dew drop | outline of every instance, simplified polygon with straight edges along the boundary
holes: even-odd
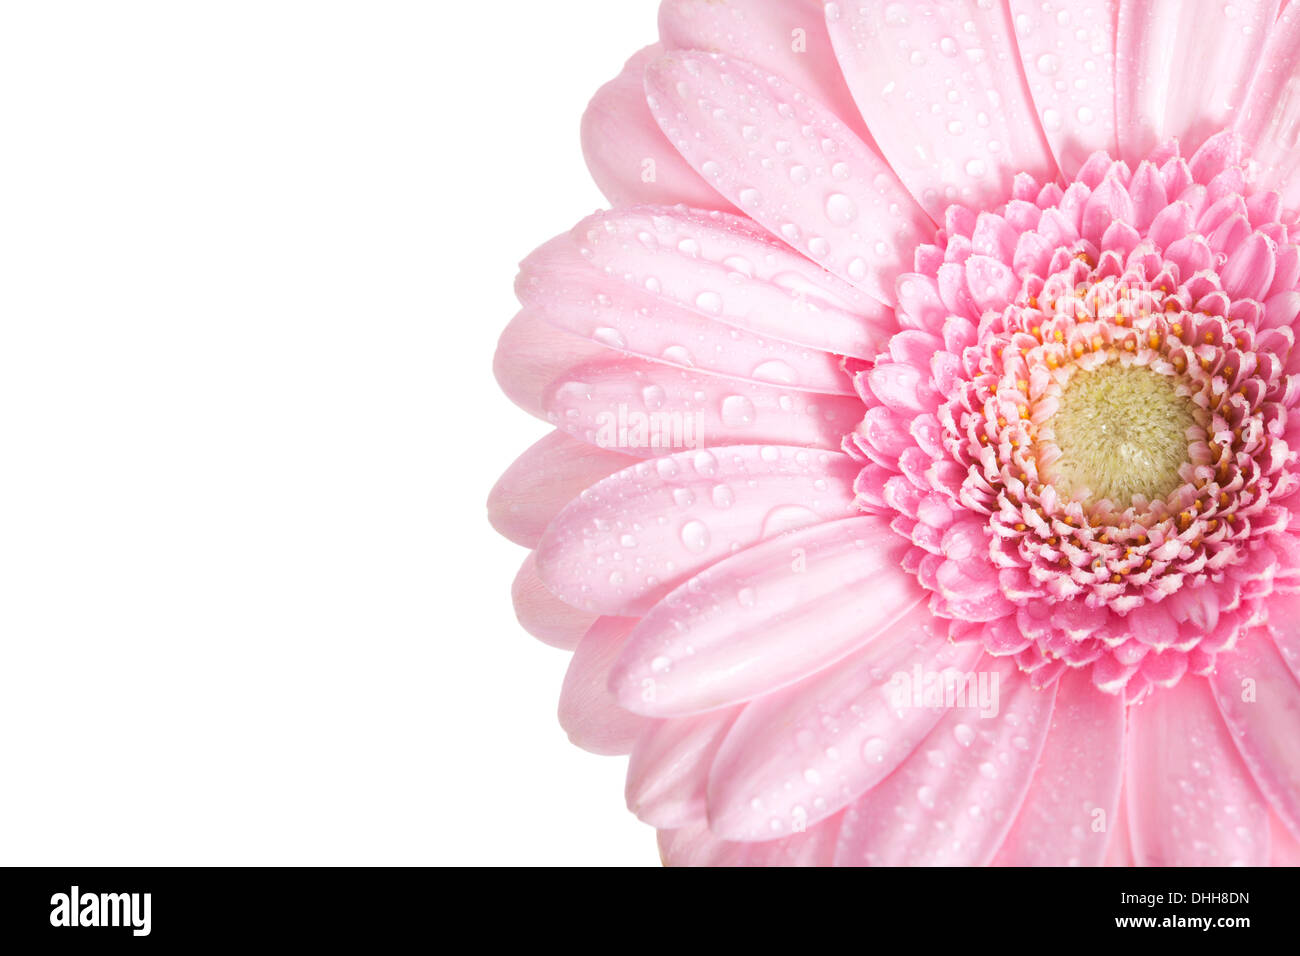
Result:
[[[816,523],[820,520],[816,512],[804,506],[794,504],[775,507],[765,516],[760,529],[761,537],[766,539],[785,532],[809,526]]]
[[[724,399],[721,406],[721,417],[723,424],[729,427],[734,427],[752,424],[756,416],[756,411],[753,402],[745,396],[733,395]]]
[[[719,293],[712,291],[706,291],[700,293],[696,298],[695,303],[698,308],[707,314],[714,315],[719,315],[723,310],[723,301],[722,297]]]
[[[836,225],[847,226],[857,218],[858,212],[857,206],[852,199],[841,193],[834,193],[827,197],[825,207],[826,214],[829,220]]]
[[[865,740],[861,747],[861,756],[863,761],[867,763],[879,763],[883,761],[887,747],[886,741],[882,738],[878,737],[870,737]]]
[[[790,385],[795,384],[797,376],[793,368],[781,360],[770,360],[759,365],[752,372],[754,378],[760,381],[772,383]]]
[[[680,530],[680,537],[683,544],[688,550],[694,553],[701,553],[707,549],[710,543],[710,534],[707,527],[702,521],[692,520],[685,523]]]
[[[696,453],[691,462],[697,473],[703,476],[711,476],[716,474],[718,465],[717,460],[711,452],[707,451],[701,451]]]
[[[688,367],[693,367],[694,363],[693,358],[688,350],[682,346],[670,346],[663,351],[662,355],[664,359],[670,362]]]

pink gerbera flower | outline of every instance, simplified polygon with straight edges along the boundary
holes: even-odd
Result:
[[[548,643],[577,648],[562,693],[559,718],[576,744],[601,753],[629,753],[628,806],[657,829],[667,863],[826,864],[1261,864],[1300,861],[1300,356],[1300,224],[1300,7],[1271,0],[950,0],[939,2],[664,0],[660,44],[642,51],[593,100],[582,129],[590,168],[613,205],[538,249],[521,267],[521,311],[501,338],[496,375],[514,401],[556,426],[501,478],[489,508],[501,533],[533,549],[515,581],[522,624]]]

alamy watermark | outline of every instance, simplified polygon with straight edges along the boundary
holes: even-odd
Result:
[[[683,449],[698,450],[704,446],[699,413],[666,411],[645,412],[620,404],[615,410],[599,412],[596,416],[596,431],[595,442],[599,447],[613,449]]]
[[[82,893],[78,886],[73,885],[68,893],[56,893],[51,898],[50,924],[55,927],[130,927],[134,936],[149,936],[151,929],[151,893]]]
[[[886,688],[893,706],[898,710],[920,708],[951,710],[957,708],[978,710],[980,718],[992,718],[999,713],[1000,685],[998,672],[965,672],[952,668],[939,671],[928,671],[916,663],[911,672],[899,671],[892,676]]]

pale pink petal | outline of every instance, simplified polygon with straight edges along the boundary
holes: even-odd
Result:
[[[873,358],[899,328],[892,309],[829,273],[757,227],[751,220],[723,214],[657,207],[638,207],[595,215],[577,226],[573,234],[588,261],[608,278],[626,282],[676,304],[741,329],[841,355]]]
[[[705,823],[708,770],[722,742],[740,710],[730,709],[693,717],[653,722],[637,740],[631,752],[626,781],[625,794],[628,807],[640,820],[661,829],[672,829]]]
[[[1206,139],[1230,125],[1242,104],[1278,9],[1278,0],[1238,0],[1226,7],[1220,0],[1121,0],[1116,41],[1116,106],[1118,138],[1122,158],[1134,165],[1167,139],[1178,138],[1184,155],[1191,155]]]
[[[1236,130],[1250,147],[1252,157],[1258,165],[1258,188],[1280,191],[1285,208],[1293,212],[1300,210],[1300,152],[1295,148],[1300,135],[1300,97],[1295,96],[1295,78],[1300,67],[1300,5],[1288,3],[1269,30],[1254,78],[1236,120]]]
[[[824,107],[802,91],[744,61],[697,53],[669,54],[648,69],[647,86],[651,108],[669,138],[706,179],[769,231],[825,268],[882,301],[892,304],[896,277],[911,267],[913,248],[933,235],[933,226],[880,157]]]
[[[664,0],[660,7],[659,22],[661,41],[667,49],[707,51],[747,59],[767,72],[781,76],[825,104],[836,116],[865,140],[868,136],[836,61],[825,26],[821,0],[729,0],[724,4],[714,0]]]
[[[972,0],[921,0],[911,3],[827,3],[826,14],[832,43],[859,108],[882,153],[930,216],[938,220],[949,203],[958,201],[981,208],[1012,197],[1012,178],[1023,172],[1044,181],[1054,178],[1057,170],[1029,95],[1016,51],[1013,25],[1006,5]]]
[[[1261,301],[1272,283],[1275,267],[1275,255],[1272,241],[1262,234],[1257,232],[1251,234],[1245,241],[1228,252],[1228,260],[1220,270],[1220,281],[1225,291],[1236,299],[1251,298]]]
[[[688,368],[696,368],[752,380],[773,380],[779,367],[779,381],[792,387],[848,395],[852,390],[836,356],[823,351],[782,342],[735,329],[700,313],[674,304],[649,291],[611,282],[588,263],[571,235],[564,235],[542,246],[524,261],[515,289],[521,301],[556,326],[617,351]]]
[[[1258,786],[1274,809],[1296,834],[1300,834],[1300,722],[1300,683],[1290,671],[1275,645],[1262,632],[1256,631],[1243,636],[1234,651],[1218,656],[1216,671],[1210,678],[1217,702],[1238,749]]]
[[[499,386],[511,401],[534,416],[546,419],[543,396],[548,386],[567,370],[598,357],[611,355],[610,350],[600,344],[560,329],[547,322],[534,310],[524,309],[508,324],[500,337],[494,360],[493,370]]]
[[[1136,863],[1142,866],[1260,865],[1268,861],[1267,809],[1232,742],[1206,681],[1190,676],[1172,688],[1157,689],[1131,710],[1129,737],[1127,796],[1131,840]]]
[[[933,388],[929,375],[913,364],[881,361],[865,375],[873,395],[888,408],[913,416],[917,413],[935,411],[942,398]]]
[[[524,452],[499,479],[489,495],[488,504],[489,520],[497,531],[514,542],[531,548],[536,546],[550,521],[581,491],[613,473],[631,465],[634,460],[628,456],[580,442],[558,430],[547,435]]]
[[[1010,268],[997,260],[985,256],[973,255],[966,261],[965,266],[969,290],[977,308],[981,310],[1001,310],[1013,300],[1019,288],[1020,282]]]
[[[597,92],[582,118],[581,131],[582,146],[589,170],[598,186],[614,206],[642,203],[682,203],[701,209],[732,209],[731,204],[706,183],[681,157],[668,141],[651,114],[645,100],[644,68],[664,51],[657,43],[640,51],[629,60],[621,73]]]
[[[1095,188],[1084,207],[1081,229],[1083,237],[1100,246],[1104,235],[1109,227],[1117,221],[1131,225],[1136,219],[1136,211],[1127,189],[1113,177],[1108,177]]]
[[[563,682],[558,710],[559,722],[574,744],[593,753],[608,755],[629,754],[635,741],[652,722],[620,707],[607,688],[609,669],[617,658],[636,620],[629,618],[600,618],[578,644]]]
[[[1035,106],[1050,145],[1065,176],[1073,176],[1095,150],[1117,155],[1114,107],[1114,75],[1115,35],[1119,0],[1010,0],[1018,47]]]
[[[678,584],[735,552],[790,529],[855,515],[853,482],[858,466],[843,454],[781,446],[740,446],[682,452],[621,471],[587,490],[552,522],[537,551],[539,575],[559,597],[578,607],[604,614],[641,615]]]
[[[1275,595],[1270,605],[1269,628],[1273,640],[1284,661],[1297,681],[1300,681],[1300,594]]]
[[[661,858],[665,866],[724,867],[806,867],[831,865],[841,817],[837,816],[790,836],[761,843],[745,842],[731,842],[720,840],[704,823],[673,830],[661,830],[658,835]]]
[[[1134,223],[1139,229],[1146,230],[1168,205],[1168,197],[1163,180],[1156,166],[1148,161],[1143,161],[1134,173],[1128,185],[1128,191],[1132,200],[1134,213]],[[1155,237],[1150,237],[1155,242]]]
[[[1134,866],[1134,862],[1125,790],[1125,786],[1121,785],[1119,799],[1105,854],[1103,866],[1128,868]]]
[[[843,436],[852,431],[862,416],[862,403],[857,397],[805,391],[678,368],[648,360],[631,358],[575,367],[551,383],[543,399],[544,416],[559,429],[581,441],[641,458],[657,457],[677,449],[739,444],[796,445],[830,450],[841,448]]]
[[[888,629],[926,597],[926,591],[900,565],[911,543],[892,532],[884,519],[863,516],[817,526],[771,540],[716,564],[674,591],[649,611],[633,633],[610,679],[622,705],[649,716],[674,716],[705,711],[757,697],[817,672]]]
[[[1112,828],[1115,824],[1124,765],[1125,711],[1123,697],[1099,692],[1086,672],[1070,672],[1060,680],[1051,727],[1021,811],[994,862],[1002,866],[1097,866],[1103,863]]]
[[[942,708],[898,707],[902,678],[918,667],[929,673],[971,667],[981,652],[977,644],[953,644],[925,606],[919,606],[889,630],[840,663],[796,685],[753,702],[742,713],[723,744],[710,774],[709,801],[711,827],[719,837],[747,841],[773,839],[831,816],[892,772],[943,716]]]
[[[1050,725],[1056,686],[1037,691],[1011,660],[985,656],[977,665],[976,676],[997,693],[950,709],[929,735],[890,777],[870,790],[847,810],[837,846],[837,866],[892,866],[985,865],[990,862],[1013,823],[1027,791]],[[992,701],[992,707],[980,710],[985,701]]]
[[[595,622],[597,615],[579,610],[555,597],[541,581],[536,570],[534,553],[530,552],[517,573],[512,586],[512,597],[517,618],[525,630],[546,644],[571,651]]]
[[[1272,813],[1269,820],[1270,852],[1269,866],[1300,867],[1300,840],[1288,829],[1286,825],[1276,814]]]

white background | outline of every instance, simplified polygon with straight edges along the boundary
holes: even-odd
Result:
[[[508,588],[525,551],[497,537],[485,521],[485,495],[513,457],[547,430],[499,395],[490,372],[496,337],[516,310],[510,284],[524,254],[603,204],[582,163],[576,129],[589,96],[639,47],[655,40],[655,0],[497,0],[493,2],[50,2],[0,7],[0,806],[0,863],[62,865],[221,864],[657,864],[653,834],[622,807],[623,760],[590,756],[569,745],[554,716],[567,655],[535,642],[515,623]]]

